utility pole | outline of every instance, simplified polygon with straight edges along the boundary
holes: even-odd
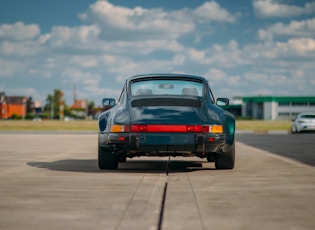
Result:
[[[73,87],[73,98],[74,102],[72,103],[75,103],[77,99],[76,92],[76,84],[74,84]]]
[[[24,97],[22,97],[22,120],[25,120],[26,108],[26,98]]]
[[[54,118],[54,97],[52,97],[51,104],[51,120],[55,119]]]
[[[86,105],[85,110],[85,118],[87,121],[89,117],[87,116],[89,115],[88,112],[88,101],[89,100],[85,99],[85,107]]]
[[[64,104],[63,97],[63,93],[60,89],[60,93],[59,106],[59,119],[62,120],[64,119]]]

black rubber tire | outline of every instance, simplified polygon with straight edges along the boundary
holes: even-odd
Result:
[[[296,126],[292,126],[291,130],[291,134],[297,134],[298,133],[297,130]]]
[[[233,169],[235,164],[235,143],[231,146],[230,151],[226,152],[221,151],[221,152],[216,154],[215,165],[216,169]]]
[[[125,153],[120,153],[118,156],[118,162],[126,162],[127,158],[127,154],[124,152]]]
[[[118,159],[117,155],[112,153],[109,149],[103,149],[100,147],[98,147],[98,164],[100,169],[117,169],[118,167]]]
[[[210,162],[215,162],[216,156],[215,157],[216,153],[207,153],[207,161]]]

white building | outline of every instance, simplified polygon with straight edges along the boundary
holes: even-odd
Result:
[[[259,96],[255,97],[243,97],[242,110],[242,117],[249,117],[254,119],[271,120],[288,120],[294,118],[298,113],[305,112],[315,112],[315,96],[307,97],[287,97],[265,96]]]

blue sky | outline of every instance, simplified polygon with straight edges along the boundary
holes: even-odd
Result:
[[[102,97],[118,97],[125,79],[135,74],[154,73],[184,73],[200,75],[207,78],[216,97],[252,96],[263,95],[286,96],[315,96],[315,1],[291,0],[249,0],[243,1],[219,0],[215,1],[187,0],[162,0],[158,1],[138,0],[134,1],[118,0],[114,1],[68,0],[43,1],[39,0],[0,0],[0,91],[4,91],[9,96],[15,95],[32,97],[34,101],[45,102],[47,95],[52,93],[54,89],[60,89],[64,92],[67,105],[71,105],[73,101],[73,89],[75,84],[77,91],[77,98],[92,100],[99,106]]]

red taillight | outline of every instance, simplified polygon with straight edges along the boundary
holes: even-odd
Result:
[[[202,126],[200,125],[187,125],[186,128],[186,132],[198,132],[198,133],[202,132]]]
[[[163,132],[185,133],[223,133],[223,127],[220,125],[176,125],[178,124],[173,125],[153,124],[135,124],[128,126],[130,125],[118,125],[116,124],[111,126],[111,132],[117,132],[115,133],[126,132],[158,132],[156,133]]]
[[[124,141],[127,139],[123,136],[120,136],[119,139],[119,141],[123,142]]]
[[[135,125],[131,125],[131,132],[173,132],[186,133],[184,132],[191,133],[199,133],[204,132],[208,133],[209,131],[209,126],[195,125],[170,125],[150,124],[146,125],[140,124],[133,124]]]
[[[139,124],[135,124],[137,125],[131,125],[131,132],[146,132],[147,130],[147,125]]]
[[[146,131],[151,132],[186,132],[186,125],[148,125],[148,130]]]
[[[202,126],[202,132],[205,133],[209,133],[210,131],[210,126]]]
[[[140,124],[133,124],[135,125],[131,125],[131,132],[187,132],[187,130],[186,125],[168,125],[150,124],[146,125]]]

